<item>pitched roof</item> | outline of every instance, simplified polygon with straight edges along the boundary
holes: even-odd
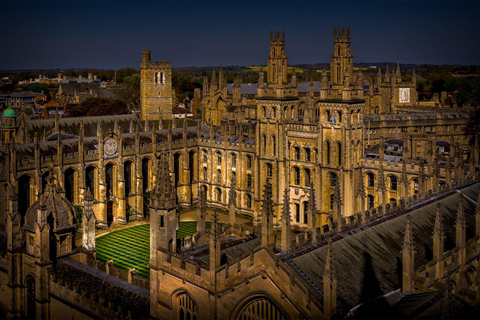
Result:
[[[340,240],[333,243],[336,258],[335,263],[337,268],[338,282],[338,310],[340,314],[345,314],[353,307],[365,301],[385,294],[401,287],[402,259],[401,253],[406,223],[406,214],[399,214],[398,216],[378,224],[371,223],[369,229],[349,235],[343,232]],[[414,230],[415,253],[415,268],[425,264],[432,259],[432,233],[436,211],[436,203],[426,204],[410,212],[412,225]],[[305,277],[323,291],[323,276],[327,250],[327,246],[321,244],[318,248],[298,253],[292,255],[292,262],[304,273]],[[438,201],[441,205],[441,212],[446,234],[445,250],[451,250],[454,246],[455,232],[454,228],[460,194],[451,191],[451,195]],[[474,234],[475,223],[474,219],[475,205],[473,201],[464,201],[464,206],[467,218],[467,239],[473,238]],[[478,183],[462,190],[472,199],[477,199],[480,185]]]

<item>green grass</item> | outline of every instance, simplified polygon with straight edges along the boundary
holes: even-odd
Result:
[[[149,270],[147,266],[149,260],[150,248],[150,224],[144,224],[109,233],[96,239],[96,255],[98,260],[104,262],[109,260],[113,260],[116,267],[127,271],[132,268],[136,269],[137,275],[145,279],[149,279]],[[177,234],[177,238],[182,238],[186,236],[195,234],[197,230],[197,226],[195,221],[181,222]],[[211,223],[207,221],[206,226],[207,229],[211,227]]]

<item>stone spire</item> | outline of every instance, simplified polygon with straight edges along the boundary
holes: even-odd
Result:
[[[216,211],[215,211],[212,218],[212,223],[210,241],[210,278],[212,285],[216,279],[216,271],[220,266],[220,261],[221,245],[219,237],[219,232],[218,215]]]
[[[198,200],[196,212],[197,222],[197,237],[196,244],[199,245],[203,244],[205,239],[205,222],[207,213],[206,210],[206,193],[202,191],[202,188],[200,182],[198,185]]]
[[[466,233],[465,235],[466,227],[466,221],[464,209],[464,202],[463,195],[460,195],[460,199],[459,201],[457,214],[455,226],[456,228],[456,246],[461,248],[465,246],[466,238]]]
[[[401,73],[399,64],[399,60],[397,60],[396,76],[397,78],[401,78]]]
[[[414,264],[414,258],[415,252],[414,245],[413,230],[411,225],[411,221],[410,214],[407,214],[407,221],[402,253],[403,257],[403,277],[402,290],[406,292],[413,292],[413,278],[415,273]]]
[[[208,78],[206,77],[204,77],[203,86],[203,91],[202,93],[204,97],[207,93],[208,94],[209,89]]]
[[[310,191],[308,203],[308,217],[309,215],[308,222],[308,230],[311,231],[312,235],[312,242],[315,242],[317,237],[316,223],[317,217],[317,209],[316,205],[315,192],[314,187],[312,182],[310,185]]]
[[[93,202],[94,198],[91,192],[90,188],[88,188],[84,199],[84,210],[82,218],[82,246],[85,250],[90,251],[95,251],[95,226],[96,218],[93,209]]]
[[[223,66],[221,65],[220,64],[219,77],[219,87],[223,87],[226,82],[223,70]]]
[[[332,240],[330,238],[326,259],[325,268],[323,280],[324,290],[324,314],[326,319],[331,319],[333,315],[335,315],[337,307],[337,279],[333,248],[332,244]]]
[[[341,180],[337,179],[335,186],[333,201],[333,220],[338,223],[337,224],[339,230],[341,230],[343,225],[341,209],[342,207],[342,200],[340,186],[340,181]]]
[[[229,222],[232,227],[235,225],[236,197],[235,186],[236,188],[236,183],[235,179],[232,178],[229,193],[229,198],[228,202],[229,208]]]
[[[360,166],[359,173],[359,178],[356,197],[357,195],[357,204],[358,208],[360,211],[362,221],[360,222],[364,223],[366,219],[365,212],[365,199],[366,195],[365,191],[364,182],[363,171],[361,167]]]
[[[436,214],[433,235],[433,258],[438,261],[443,259],[444,245],[444,240],[445,238],[443,225],[441,217],[440,204],[438,203],[436,207]]]
[[[148,131],[150,130],[149,125],[149,121],[147,117],[145,120],[144,131]]]
[[[264,187],[264,192],[262,208],[261,237],[261,243],[262,247],[267,247],[273,245],[274,236],[273,233],[273,221],[274,215],[273,202],[272,185],[268,178]]]
[[[151,195],[150,206],[156,209],[169,209],[176,208],[176,198],[175,191],[171,183],[170,170],[169,160],[168,153],[163,153],[159,162],[155,185],[152,191]]]
[[[390,81],[390,73],[388,65],[386,66],[385,81],[388,82]]]
[[[290,206],[289,189],[285,189],[283,199],[283,205],[281,221],[281,251],[289,251],[291,247],[291,219]]]
[[[216,75],[216,73],[215,69],[213,69],[211,81],[211,87],[216,86],[218,86]]]

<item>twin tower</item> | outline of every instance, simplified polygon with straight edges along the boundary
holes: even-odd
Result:
[[[140,97],[141,111],[141,120],[157,120],[161,119],[166,120],[172,120],[173,99],[172,80],[172,63],[168,61],[156,62],[151,62],[151,50],[142,50],[141,73]],[[350,52],[350,27],[346,28],[344,27],[334,28],[334,52],[331,56],[331,82],[333,86],[343,84],[344,75],[347,74],[351,77],[353,74],[353,56]],[[271,30],[270,37],[270,54],[268,58],[268,63],[267,78],[268,84],[277,84],[286,85],[288,72],[287,67],[288,58],[285,54],[285,30],[281,34],[278,29],[275,33]]]

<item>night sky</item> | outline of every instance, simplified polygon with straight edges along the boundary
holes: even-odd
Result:
[[[152,49],[152,60],[163,60],[172,61],[174,67],[191,66],[242,65],[266,64],[269,51],[269,34],[271,29],[286,29],[286,50],[290,64],[328,62],[333,46],[333,26],[338,25],[350,25],[352,29],[352,50],[355,62],[394,62],[424,64],[480,64],[480,2],[391,1],[286,2],[235,1],[231,2],[178,1],[164,2],[151,1],[141,2],[27,2],[0,2],[1,41],[0,54],[0,69],[63,68],[98,68],[103,69],[129,67],[139,68],[142,49]]]

